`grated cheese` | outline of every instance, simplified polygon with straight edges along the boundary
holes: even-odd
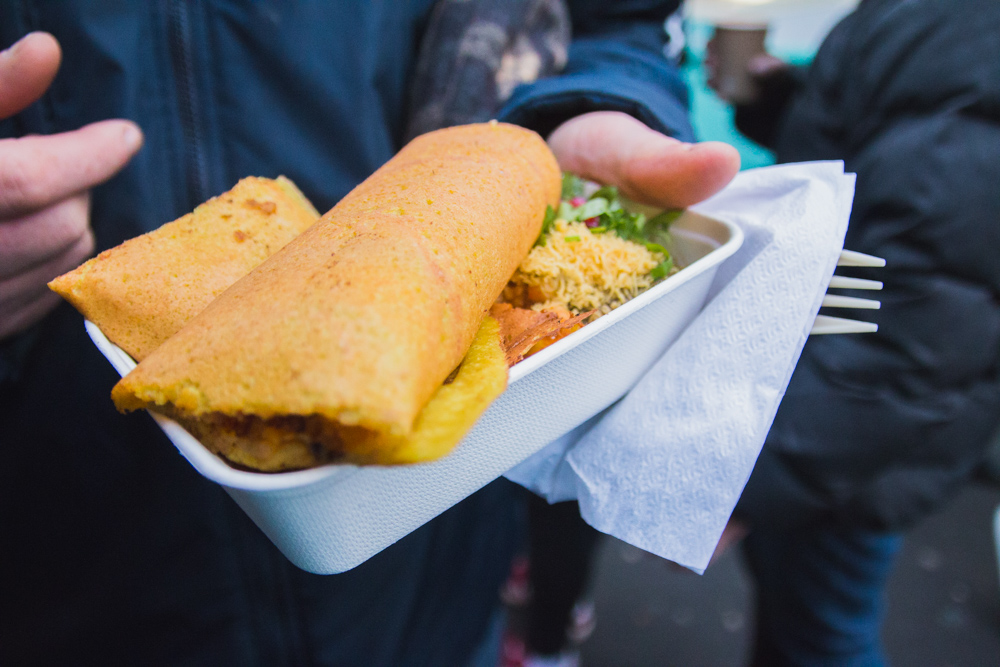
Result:
[[[569,309],[573,314],[595,309],[595,317],[606,313],[649,288],[656,281],[648,274],[665,258],[661,253],[653,252],[642,245],[620,238],[613,233],[593,234],[584,223],[556,219],[552,230],[545,238],[545,246],[535,246],[522,262],[512,278],[512,282],[534,288],[545,296],[545,301],[531,306],[536,310]]]

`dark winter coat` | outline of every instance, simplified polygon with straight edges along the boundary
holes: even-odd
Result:
[[[830,512],[847,521],[886,530],[904,528],[942,502],[977,466],[1000,419],[1000,5],[993,0],[866,0],[830,34],[781,114],[771,114],[776,124],[761,123],[763,109],[741,109],[738,119],[759,138],[770,141],[780,162],[840,159],[857,175],[857,191],[845,247],[886,258],[886,268],[839,272],[884,281],[881,311],[849,311],[845,316],[879,323],[877,334],[812,337],[807,344],[736,513],[761,525],[793,525]]]

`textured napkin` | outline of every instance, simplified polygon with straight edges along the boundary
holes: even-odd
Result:
[[[702,312],[624,399],[509,471],[505,476],[554,502],[577,498],[583,518],[596,529],[701,573],[705,569],[754,465],[816,315],[843,245],[854,193],[854,175],[844,174],[842,162],[819,162],[775,166],[741,172],[721,193],[691,209],[738,225],[746,236],[743,246],[719,268]]]

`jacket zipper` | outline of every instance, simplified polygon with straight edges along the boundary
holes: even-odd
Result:
[[[188,208],[192,209],[208,198],[207,165],[203,142],[204,138],[197,85],[195,76],[189,0],[172,0],[168,7],[168,25],[170,50],[177,95],[179,119],[184,145],[183,165],[185,170],[188,201]]]

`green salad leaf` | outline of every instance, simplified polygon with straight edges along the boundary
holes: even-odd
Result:
[[[579,222],[597,218],[597,224],[589,229],[592,234],[612,232],[623,239],[644,245],[650,251],[663,254],[665,259],[649,273],[656,280],[667,276],[673,267],[673,261],[666,247],[670,242],[669,228],[683,212],[679,210],[665,211],[649,219],[642,213],[631,213],[623,208],[619,190],[613,186],[603,186],[592,193],[581,206],[572,206],[571,199],[584,196],[586,182],[572,173],[563,173],[561,201],[557,210],[547,207],[542,229],[535,245],[545,246],[545,238],[552,230],[555,219],[563,219],[570,222]],[[579,237],[565,237],[566,242],[578,241]]]
[[[649,275],[655,280],[658,280],[667,277],[674,266],[673,259],[668,255],[666,259],[651,270]]]
[[[590,199],[576,210],[576,219],[581,221],[596,217],[609,212],[609,201],[599,197]]]
[[[547,205],[540,233],[534,245],[537,246],[545,246],[545,238],[551,231],[557,216],[556,212],[551,205]]]
[[[562,179],[562,188],[561,199],[565,200],[569,200],[574,198],[584,196],[585,181],[572,173],[564,172]]]

